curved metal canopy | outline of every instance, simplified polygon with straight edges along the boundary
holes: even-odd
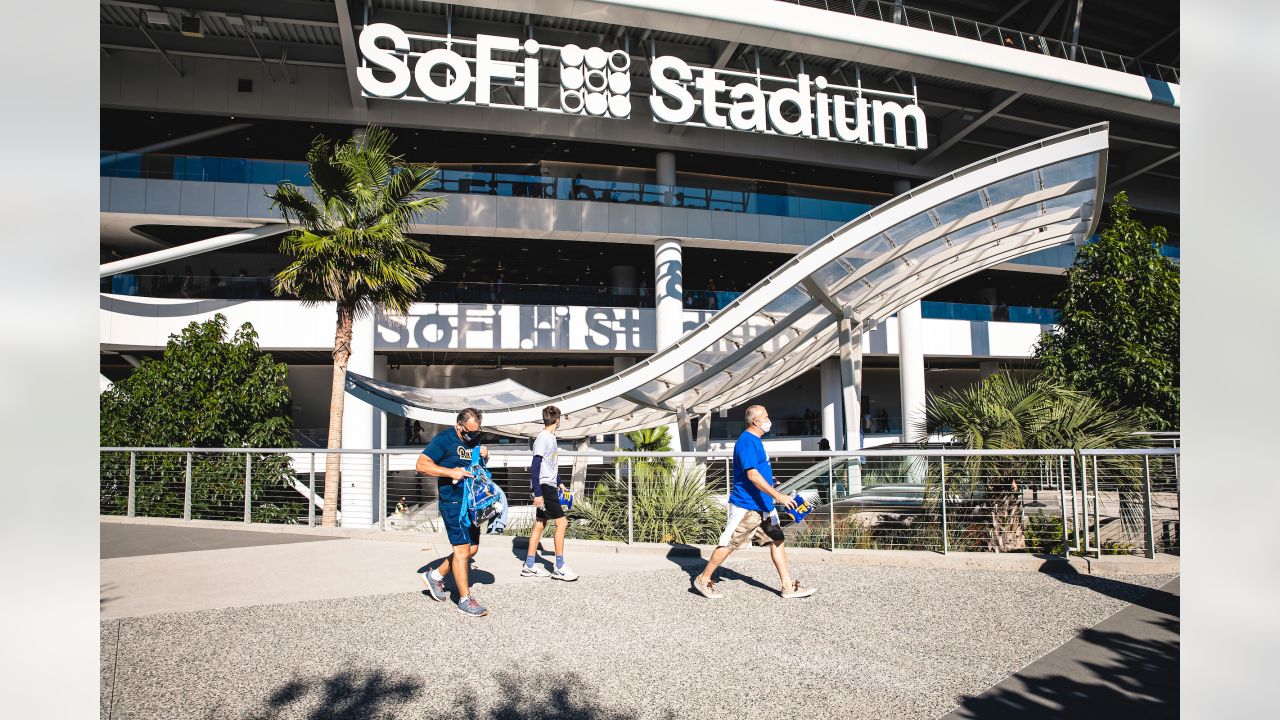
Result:
[[[556,404],[565,415],[559,434],[564,438],[621,432],[675,422],[678,413],[698,414],[741,405],[805,372],[838,350],[838,321],[846,316],[869,326],[894,314],[901,308],[957,280],[1025,254],[1068,242],[1081,243],[1094,232],[1101,210],[1107,160],[1108,127],[1103,123],[1071,131],[1002,153],[936,179],[872,209],[807,248],[671,346],[618,373],[577,390],[546,398],[530,390],[494,398],[493,385],[443,391],[415,388],[348,373],[346,391],[388,412],[443,425],[453,424],[457,411],[469,405],[483,407],[485,429],[502,434],[532,435],[541,429],[541,408]]]

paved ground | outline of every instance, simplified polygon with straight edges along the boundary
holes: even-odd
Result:
[[[946,720],[977,718],[1000,720],[1031,717],[1086,717],[1095,720],[1132,720],[1136,718],[1177,718],[1179,714],[1179,633],[1180,625],[1179,580],[1174,580],[1091,628],[979,696],[967,699]]]
[[[320,536],[199,528],[184,528],[156,525],[134,525],[119,523],[100,523],[100,557],[104,559],[195,551],[319,541],[333,539]]]
[[[476,596],[494,611],[488,619],[469,619],[423,595],[415,572],[439,552],[419,544],[355,539],[103,559],[102,708],[108,718],[337,718],[455,716],[467,718],[732,718],[769,713],[823,717],[938,718],[989,689],[1172,579],[1169,575],[1113,579],[1020,572],[792,563],[798,576],[821,589],[812,599],[784,602],[773,589],[777,575],[765,560],[731,559],[721,576],[725,599],[711,602],[688,591],[688,577],[702,561],[656,555],[570,554],[583,579],[573,584],[518,577],[519,544],[492,542],[479,556]]]

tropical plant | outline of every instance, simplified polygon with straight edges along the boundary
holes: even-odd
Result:
[[[926,401],[924,424],[916,426],[914,434],[921,440],[931,434],[949,432],[965,448],[1006,450],[1064,448],[1072,449],[1138,447],[1143,440],[1134,434],[1143,424],[1137,410],[1110,408],[1084,392],[1069,389],[1048,379],[1023,380],[1001,372],[974,386],[930,396]],[[965,528],[952,524],[958,541],[977,533],[985,537],[985,548],[994,551],[1018,551],[1028,548],[1024,522],[1023,490],[1027,480],[1043,476],[1042,458],[1011,456],[970,456],[947,462],[948,504],[954,494],[975,526]],[[1113,458],[1107,481],[1114,481],[1119,494],[1122,522],[1129,528],[1140,527],[1140,470],[1131,458]],[[936,473],[930,472],[925,506],[938,500]]]
[[[144,359],[130,376],[118,382],[100,396],[100,440],[102,447],[187,447],[191,448],[284,447],[292,445],[287,367],[259,349],[253,325],[245,323],[228,339],[227,319],[219,313],[203,323],[190,322],[179,334],[170,336],[161,360]],[[245,457],[233,454],[193,453],[191,509],[193,518],[235,517],[244,502]],[[147,516],[181,516],[184,507],[186,456],[180,453],[139,452],[135,453],[135,512]],[[304,503],[278,491],[293,480],[287,456],[255,454],[251,465],[254,520],[288,520],[306,512]],[[105,513],[124,513],[128,495],[129,455],[109,452],[102,459],[101,510]]]
[[[705,467],[694,463],[679,463],[670,468],[643,462],[635,462],[631,469],[633,532],[636,541],[689,544],[710,543],[718,537],[726,521],[726,510],[714,500],[712,489],[706,484]],[[574,537],[616,540],[627,537],[628,485],[626,477],[619,473],[606,473],[590,495],[579,500],[569,514]]]
[[[635,453],[659,453],[671,451],[671,441],[668,426],[659,426],[654,428],[648,428],[625,433],[624,436],[633,444]],[[670,468],[674,466],[674,458],[668,457],[648,457],[636,462]]]
[[[1088,392],[1102,403],[1136,410],[1146,430],[1178,429],[1180,400],[1179,337],[1179,270],[1176,264],[1158,251],[1168,241],[1165,227],[1148,227],[1132,217],[1127,195],[1120,191],[1111,201],[1109,225],[1099,233],[1097,241],[1082,247],[1066,276],[1067,286],[1057,299],[1063,309],[1055,331],[1043,335],[1035,353],[1048,377],[1065,386]]]
[[[406,234],[414,221],[427,212],[443,209],[443,198],[420,195],[435,176],[435,167],[411,163],[392,153],[394,137],[381,127],[369,126],[363,133],[337,144],[322,136],[315,138],[306,156],[314,201],[290,181],[281,182],[269,196],[288,223],[298,225],[281,241],[280,250],[294,260],[275,277],[275,294],[296,296],[306,305],[335,302],[336,318],[328,441],[328,448],[341,448],[345,381],[354,321],[378,310],[406,314],[424,286],[444,267],[431,253],[428,245]],[[340,455],[326,455],[323,526],[335,526],[340,488]]]

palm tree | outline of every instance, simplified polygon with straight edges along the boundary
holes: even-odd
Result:
[[[308,173],[315,196],[314,202],[290,181],[280,182],[270,197],[287,222],[298,226],[282,239],[279,250],[295,259],[276,276],[274,292],[298,297],[306,305],[335,302],[336,318],[328,443],[330,449],[341,447],[345,379],[354,321],[377,310],[406,313],[422,289],[444,266],[431,252],[428,245],[406,234],[411,224],[423,213],[443,209],[444,199],[419,195],[435,176],[435,167],[407,162],[391,152],[395,136],[372,124],[362,133],[338,144],[317,136],[307,153]],[[330,453],[326,458],[322,525],[336,526],[340,481],[340,455]]]
[[[1143,441],[1135,432],[1143,428],[1140,416],[1132,410],[1109,408],[1089,395],[1044,379],[1022,380],[1001,372],[974,386],[927,397],[923,422],[915,423],[914,434],[921,443],[931,434],[951,433],[956,442],[969,449],[1047,449],[1120,448],[1140,446]],[[987,549],[998,551],[1021,550],[1026,547],[1023,529],[1023,480],[1040,475],[1039,460],[1025,457],[967,457],[947,474],[954,487],[963,487],[973,504],[970,517],[984,517]],[[1117,460],[1121,519],[1127,527],[1139,522],[1137,505],[1140,495],[1136,470],[1122,458]]]

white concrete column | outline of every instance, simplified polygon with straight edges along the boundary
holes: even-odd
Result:
[[[839,322],[839,344],[840,348],[839,363],[841,390],[844,417],[843,424],[844,433],[840,447],[833,449],[848,450],[861,449],[860,399],[863,346],[863,327],[861,322],[851,317],[842,317]],[[862,492],[860,465],[850,464],[848,474],[848,492],[852,494]]]
[[[655,329],[656,349],[661,350],[674,344],[683,334],[682,246],[679,240],[668,238],[658,239],[655,245]],[[669,426],[672,449],[679,452],[688,445],[682,444],[680,430],[676,423]],[[669,377],[676,382],[680,381],[678,375],[673,374]]]
[[[980,376],[980,380],[985,380],[999,371],[999,363],[996,361],[981,361],[979,364]]]
[[[342,455],[342,485],[340,503],[343,527],[368,527],[376,521],[378,467],[369,455]],[[384,446],[385,434],[385,418],[369,404],[347,393],[344,402],[342,444],[343,449],[376,449]],[[375,318],[370,315],[354,321],[348,371],[376,378],[374,347],[375,335]]]
[[[612,360],[613,373],[616,374],[635,364],[637,360],[634,356],[615,356]],[[614,447],[619,448],[623,448],[624,444],[629,446],[630,444],[620,432],[614,435]]]
[[[921,304],[917,301],[901,309],[898,313],[899,368],[901,406],[903,422],[903,441],[915,439],[913,428],[924,419],[926,392],[924,376],[924,361],[922,331]]]
[[[852,318],[842,318],[839,322],[840,355],[838,360],[843,410],[843,435],[838,450],[856,450],[862,447],[861,441],[860,404],[863,345],[863,332],[862,323]]]
[[[676,171],[674,154],[670,152],[659,152],[656,157],[656,180],[659,185],[665,186],[663,193],[663,204],[669,206],[674,203],[674,188],[676,184]]]
[[[824,359],[820,365],[820,401],[821,433],[828,441],[833,450],[841,449],[844,435],[844,421],[841,397],[840,361],[838,357]]]

